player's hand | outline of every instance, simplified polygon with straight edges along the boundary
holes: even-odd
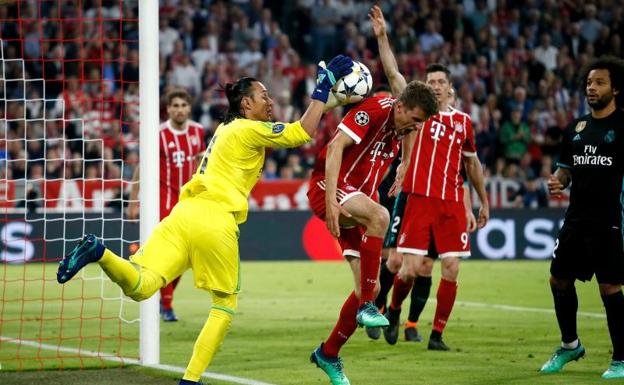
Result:
[[[374,5],[371,10],[368,16],[371,21],[374,33],[376,37],[381,37],[386,35],[386,23],[382,11],[378,5]]]
[[[139,206],[138,202],[131,201],[133,202],[129,202],[127,209],[127,216],[129,220],[134,220],[138,219],[139,215]]]
[[[547,183],[548,190],[550,195],[556,197],[560,196],[565,188],[563,184],[555,175],[551,175],[548,180]]]
[[[329,92],[327,101],[324,106],[323,108],[323,112],[325,113],[333,109],[338,106],[342,105],[332,92]]]
[[[407,167],[402,161],[397,168],[395,179],[388,193],[388,196],[394,197],[398,196],[399,193],[403,184],[403,182],[407,169]]]
[[[472,210],[471,210],[466,211],[467,228],[468,232],[474,232],[477,228],[477,221]]]
[[[330,233],[337,239],[340,235],[340,227],[339,223],[341,215],[350,218],[351,214],[344,209],[336,200],[337,199],[333,199],[326,202],[326,225]]]
[[[317,68],[317,75],[316,86],[310,98],[318,100],[324,103],[328,101],[330,90],[336,82],[336,81],[352,72],[353,60],[345,55],[338,55],[332,59],[327,66],[321,65],[325,62],[320,62]]]
[[[479,207],[479,218],[477,224],[478,228],[480,229],[484,227],[487,223],[489,219],[489,206],[486,202],[485,206],[482,202],[480,209]]]

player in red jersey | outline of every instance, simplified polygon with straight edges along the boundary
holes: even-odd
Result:
[[[383,238],[389,222],[389,215],[386,209],[378,203],[378,188],[388,168],[397,155],[402,141],[404,155],[410,153],[415,132],[429,116],[437,113],[437,102],[431,88],[421,82],[414,81],[406,85],[404,80],[396,99],[385,96],[373,96],[352,107],[339,124],[337,133],[319,155],[312,174],[308,195],[313,213],[325,221],[331,234],[339,240],[345,257],[349,263],[354,275],[355,289],[349,296],[343,306],[337,323],[327,340],[312,353],[311,360],[325,371],[334,385],[348,385],[349,381],[344,374],[338,352],[359,325],[372,327],[387,326],[387,320],[378,312],[374,302]],[[405,157],[406,161],[399,166],[393,190],[399,189],[410,157]]]
[[[182,186],[189,181],[197,168],[197,155],[202,153],[204,147],[204,129],[202,125],[189,119],[191,108],[191,98],[187,91],[180,89],[174,89],[167,94],[167,111],[169,119],[159,126],[160,159],[160,221],[167,217],[177,202]],[[173,292],[179,282],[180,276],[168,285],[160,289],[161,298],[160,309],[162,319],[167,322],[178,321],[172,306]],[[135,220],[138,216],[138,187],[138,183],[134,183],[131,192],[131,201],[128,207],[128,217]],[[137,166],[137,171],[134,176],[134,182],[138,182],[139,175]]]
[[[440,112],[428,119],[422,130],[418,133],[401,192],[408,194],[404,218],[399,235],[397,251],[404,254],[399,274],[395,277],[392,301],[386,313],[390,326],[384,330],[385,339],[391,344],[397,341],[401,305],[409,292],[417,275],[430,276],[432,264],[426,259],[432,237],[442,265],[442,275],[437,295],[437,305],[433,327],[428,346],[432,350],[449,350],[442,340],[441,336],[455,301],[460,258],[470,256],[467,217],[463,202],[463,179],[460,174],[462,165],[470,182],[477,192],[481,206],[479,210],[478,227],[484,227],[489,217],[489,206],[484,186],[484,180],[481,165],[476,154],[472,124],[469,116],[448,105],[448,98],[451,86],[448,69],[441,64],[433,64],[426,69],[426,83],[433,88],[440,106]],[[375,6],[371,13],[371,19],[380,49],[380,54],[386,75],[390,79],[401,77],[386,35],[385,21],[379,7]]]

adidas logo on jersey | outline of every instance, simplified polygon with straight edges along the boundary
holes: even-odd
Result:
[[[573,141],[579,141],[581,139],[580,134],[576,134],[573,138]]]

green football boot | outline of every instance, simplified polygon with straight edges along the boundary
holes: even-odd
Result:
[[[350,385],[350,383],[343,371],[343,365],[342,360],[338,357],[327,357],[322,352],[322,343],[318,348],[313,351],[310,357],[310,361],[325,372],[328,376],[332,385]]]
[[[613,360],[610,365],[608,369],[602,374],[602,378],[609,379],[613,379],[624,378],[624,361],[619,361]]]
[[[104,252],[105,248],[95,235],[91,234],[86,234],[73,250],[60,261],[57,273],[57,281],[62,284],[68,281],[73,277],[85,266],[90,263],[98,261]]]
[[[356,321],[359,327],[365,326],[370,328],[373,327],[385,327],[389,325],[388,320],[380,313],[375,305],[371,300],[361,305],[358,310],[356,317]]]
[[[581,358],[585,356],[585,348],[579,343],[576,349],[572,349],[558,348],[548,361],[541,367],[540,372],[545,373],[554,373],[558,372],[562,369],[564,365],[571,361],[577,361]]]

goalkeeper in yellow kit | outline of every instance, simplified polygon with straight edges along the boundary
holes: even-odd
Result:
[[[109,278],[119,285],[127,296],[137,301],[146,299],[191,267],[196,287],[209,291],[212,297],[212,308],[208,318],[196,341],[192,356],[180,384],[198,384],[202,373],[206,369],[224,338],[237,306],[237,294],[240,288],[238,238],[239,234],[238,225],[246,220],[248,208],[248,196],[261,175],[266,147],[296,147],[308,142],[314,135],[329,97],[330,89],[338,79],[350,73],[353,63],[350,58],[340,55],[332,60],[327,67],[319,66],[316,88],[311,96],[312,101],[299,121],[292,123],[272,123],[272,101],[264,85],[255,79],[247,77],[225,86],[229,107],[224,122],[217,129],[193,178],[183,187],[179,202],[173,209],[170,215],[160,222],[146,242],[129,261],[119,257],[109,250],[92,234],[87,234],[75,248],[60,263],[57,274],[58,283],[68,282],[84,265],[97,261]]]

